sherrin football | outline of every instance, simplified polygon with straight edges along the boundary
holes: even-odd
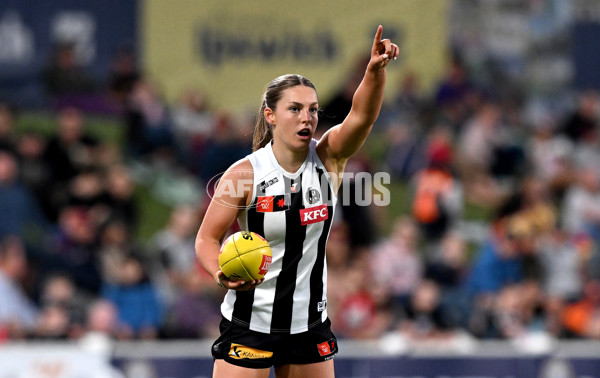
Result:
[[[267,272],[272,261],[272,251],[267,241],[261,236],[253,232],[243,231],[239,231],[228,237],[222,245],[219,254],[219,263],[221,270],[228,279],[235,281],[244,281],[246,282],[263,278]]]

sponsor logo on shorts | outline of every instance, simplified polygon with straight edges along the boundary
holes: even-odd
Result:
[[[320,356],[324,357],[332,355],[336,353],[337,351],[337,347],[335,339],[331,339],[329,340],[319,344],[317,344],[317,348],[320,355]]]
[[[313,207],[300,210],[301,225],[305,225],[320,222],[328,219],[328,209],[326,204],[321,205]]]
[[[267,359],[272,357],[273,353],[269,351],[265,351],[242,345],[234,343],[232,343],[230,349],[228,356],[234,359]]]

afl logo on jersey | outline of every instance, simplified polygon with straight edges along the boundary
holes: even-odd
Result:
[[[317,190],[313,188],[309,188],[306,193],[306,200],[307,200],[309,204],[313,204],[317,203],[320,199],[320,194]]]

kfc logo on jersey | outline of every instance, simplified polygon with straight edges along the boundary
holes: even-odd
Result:
[[[328,209],[326,204],[318,206],[300,210],[301,225],[305,225],[320,222],[328,219]]]

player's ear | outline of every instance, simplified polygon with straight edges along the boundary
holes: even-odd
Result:
[[[264,110],[264,116],[266,120],[269,124],[274,125],[276,124],[276,119],[275,115],[273,111],[270,107],[266,107]]]

